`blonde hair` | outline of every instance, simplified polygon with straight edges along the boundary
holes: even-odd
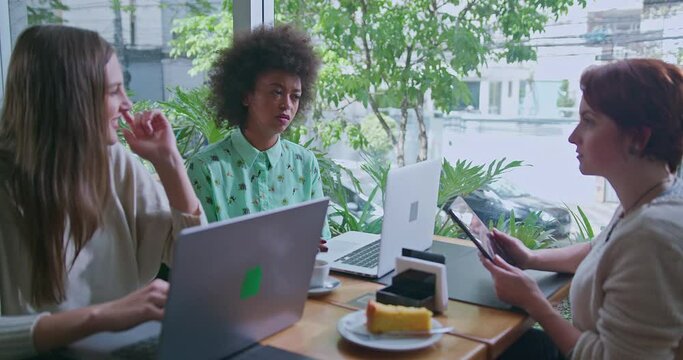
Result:
[[[19,220],[19,227],[30,254],[32,271],[31,302],[35,305],[62,302],[65,298],[65,281],[67,274],[66,239],[73,244],[74,256],[71,264],[101,223],[103,208],[109,197],[109,170],[105,98],[106,90],[106,76],[105,67],[114,52],[111,46],[95,32],[63,26],[35,26],[25,30],[18,38],[9,66],[4,103],[0,120],[0,158],[11,168],[7,186]]]

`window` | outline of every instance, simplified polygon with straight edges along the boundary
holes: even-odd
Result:
[[[490,83],[489,88],[489,109],[488,114],[501,114],[501,103],[502,81],[495,81]]]
[[[585,67],[622,57],[659,57],[671,62],[682,61],[680,50],[682,1],[653,1],[635,5],[631,2],[607,5],[602,2],[589,2],[584,9],[577,5],[546,25],[544,31],[521,41],[536,48],[536,59],[509,64],[502,58],[491,57],[467,74],[451,75],[463,83],[438,83],[440,88],[469,91],[472,102],[447,98],[433,90],[426,92],[422,106],[429,157],[442,157],[452,162],[461,158],[479,164],[498,159],[521,160],[533,166],[512,170],[503,177],[531,194],[554,204],[565,202],[571,206],[581,205],[599,226],[609,220],[604,218],[615,206],[612,196],[599,196],[599,192],[610,194],[597,179],[583,176],[578,172],[573,146],[566,141],[577,120],[576,110],[580,102],[579,77]],[[29,22],[58,22],[95,30],[117,47],[126,72],[126,79],[134,100],[168,100],[172,95],[170,90],[176,86],[188,89],[201,85],[205,80],[203,72],[191,77],[192,59],[171,57],[172,21],[185,18],[194,12],[212,14],[220,12],[222,1],[180,3],[163,0],[159,3],[151,0],[123,0],[121,9],[113,9],[109,0],[61,0],[66,9],[50,8],[52,2],[0,0],[0,47],[2,67],[6,68],[12,41]],[[329,39],[352,27],[339,26],[325,33],[312,26],[306,28],[321,47],[350,43],[349,52],[339,51],[327,58],[324,70],[336,71],[336,90],[354,89],[359,85],[348,80],[358,76],[358,83],[371,82],[372,95],[366,88],[354,93],[355,97],[339,95],[339,106],[316,109],[330,132],[341,131],[341,140],[326,149],[330,157],[358,161],[360,156],[347,139],[358,134],[343,130],[337,121],[344,124],[362,124],[365,119],[375,116],[370,100],[377,100],[380,114],[388,115],[386,126],[394,135],[399,132],[400,102],[389,104],[398,95],[390,91],[401,87],[386,84],[379,74],[354,74],[353,64],[363,62],[355,58],[350,49],[363,45],[343,38]],[[248,27],[256,20],[269,22],[256,15],[277,12],[278,19],[305,25],[312,3],[283,0],[279,2],[236,0],[235,5],[247,10],[240,16],[235,8],[235,26]],[[423,145],[415,109],[407,110],[406,133],[403,154],[406,163],[414,162]],[[398,151],[381,125],[361,130],[366,137],[393,149],[382,155],[388,160],[396,162]],[[375,67],[400,65],[406,55],[396,48],[395,58],[373,63]],[[455,48],[432,57],[452,64],[459,54]],[[444,116],[435,116],[442,102],[447,104]],[[391,30],[376,24],[369,24],[368,30]],[[411,91],[419,88],[417,80],[405,87]],[[382,3],[389,7],[401,4],[401,0]],[[507,96],[503,96],[503,80],[507,83]],[[375,21],[380,22],[389,17],[377,16]],[[343,60],[331,66],[335,56]],[[344,11],[330,6],[326,11]],[[339,16],[345,22],[354,16]],[[478,43],[465,41],[466,46]],[[314,128],[311,120],[309,130]]]

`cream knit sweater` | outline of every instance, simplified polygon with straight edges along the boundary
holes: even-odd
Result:
[[[145,285],[153,279],[162,261],[169,262],[176,234],[184,228],[206,223],[205,217],[186,214],[170,209],[166,195],[162,187],[136,159],[120,145],[110,146],[111,187],[114,193],[105,209],[103,223],[83,249],[68,273],[66,284],[66,300],[59,304],[37,308],[30,306],[30,267],[29,253],[19,234],[14,213],[10,206],[5,184],[7,176],[0,165],[0,359],[21,358],[35,354],[32,337],[32,328],[41,314],[73,309],[117,299]],[[67,249],[67,264],[73,255],[72,247]]]
[[[572,352],[572,359],[683,359],[683,181],[679,178],[672,188],[666,193],[622,219],[617,224],[609,240],[605,242],[606,230],[592,242],[592,249],[577,269],[570,291],[570,296],[574,325],[583,332]],[[622,209],[617,209],[614,217],[606,229],[611,229]]]

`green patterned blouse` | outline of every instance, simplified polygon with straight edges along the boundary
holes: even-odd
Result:
[[[209,222],[216,221],[285,206],[323,197],[319,166],[314,154],[300,145],[281,139],[271,148],[262,152],[251,145],[239,130],[235,130],[222,141],[208,146],[189,160],[188,174],[196,193],[200,200]],[[321,236],[328,240],[331,236],[326,219]]]

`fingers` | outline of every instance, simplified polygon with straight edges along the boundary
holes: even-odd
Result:
[[[500,255],[495,255],[494,258],[494,263],[501,268],[505,269],[509,271],[512,271],[516,268],[506,262]]]
[[[147,292],[146,301],[148,305],[146,309],[149,319],[157,320],[161,320],[163,317],[164,310],[167,299],[169,288],[169,284],[165,281],[158,279],[156,279],[145,288],[143,289]]]
[[[498,255],[494,256],[494,261],[492,262],[480,254],[479,253],[479,258],[483,265],[494,277],[505,276],[514,276],[516,273],[516,268],[506,263],[504,259]]]
[[[128,111],[124,111],[123,113],[122,111],[122,116],[127,124],[132,127],[134,123],[134,119],[133,118]]]
[[[491,261],[486,258],[480,253],[478,255],[480,260],[482,264],[488,271],[492,273],[496,271],[497,271],[496,266],[495,264],[491,263]]]
[[[156,109],[150,112],[150,125],[154,131],[157,131],[169,128],[170,126],[169,122],[165,116],[160,110]]]
[[[150,111],[143,111],[145,112],[135,114],[136,125],[145,135],[149,136],[153,134],[153,129],[151,124],[153,117],[154,112]]]
[[[506,242],[512,239],[508,234],[499,230],[495,228],[489,233],[489,237],[494,241],[496,242],[503,241],[501,242]]]
[[[498,251],[507,245],[507,240],[509,240],[503,237],[504,233],[503,233],[498,230],[494,228],[491,232],[486,233],[488,240],[489,238],[489,242],[497,253],[501,251]]]
[[[153,111],[145,111],[137,113],[132,116],[126,112],[122,113],[125,120],[134,135],[139,138],[143,138],[151,136],[154,132],[152,121],[155,116],[160,116],[165,119],[158,110]]]
[[[155,279],[147,286],[150,287],[154,290],[160,292],[164,294],[168,294],[169,289],[169,285],[168,282],[161,279]]]

